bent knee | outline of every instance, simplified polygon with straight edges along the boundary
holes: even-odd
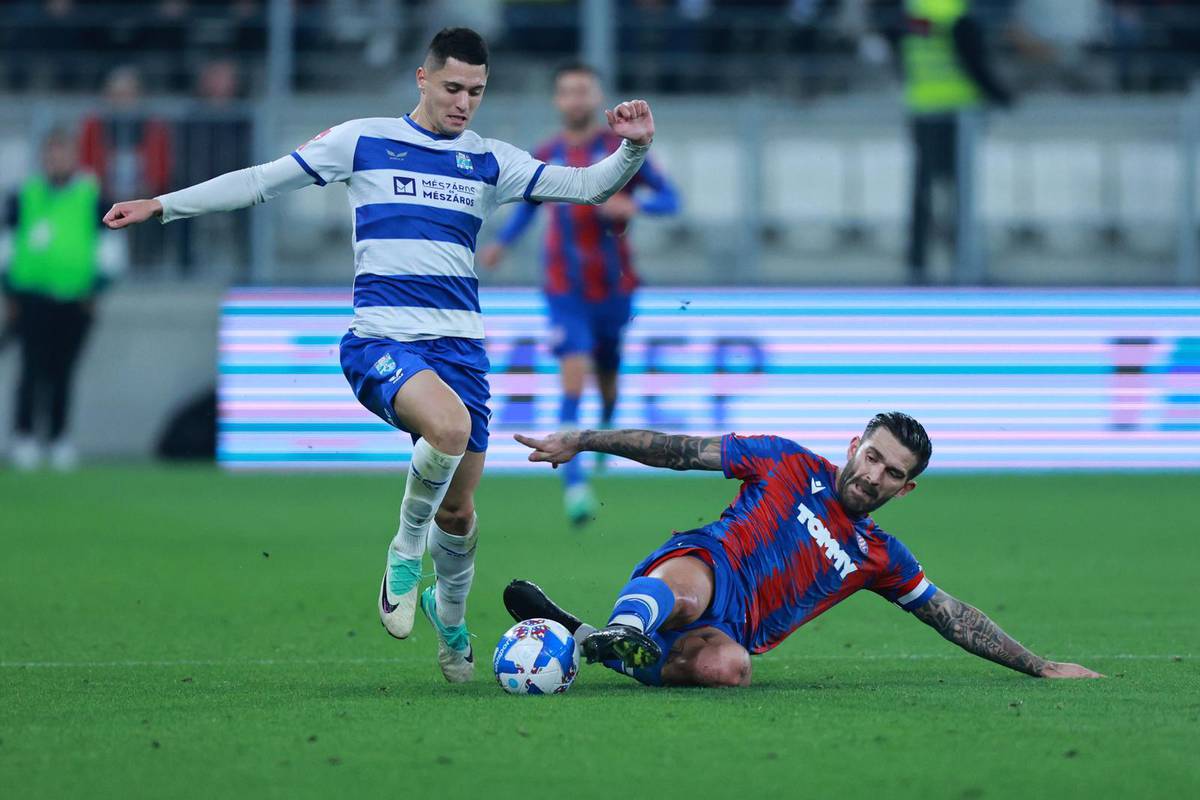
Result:
[[[740,646],[726,645],[721,647],[707,648],[696,655],[693,665],[693,678],[698,685],[710,687],[739,687],[749,685],[751,676],[751,664],[749,654]]]
[[[473,503],[470,499],[460,500],[447,497],[437,511],[435,515],[435,521],[439,528],[449,533],[460,535],[466,535],[474,523],[475,515],[475,509]]]
[[[455,455],[463,453],[467,446],[471,431],[471,420],[466,408],[460,401],[447,408],[431,411],[428,417],[421,424],[420,436],[428,441],[430,445],[443,452]]]
[[[700,618],[708,608],[708,598],[699,598],[694,593],[681,593],[676,594],[674,607],[669,619],[675,623],[690,623]]]

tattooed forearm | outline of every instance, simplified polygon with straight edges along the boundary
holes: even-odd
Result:
[[[956,599],[939,589],[929,603],[914,612],[916,616],[939,632],[942,636],[974,654],[1010,668],[1034,676],[1040,676],[1047,662],[1035,655],[1009,636],[984,614],[973,607]]]
[[[669,435],[652,431],[627,429],[611,431],[579,431],[579,449],[607,453],[632,459],[651,466],[669,468],[675,470],[721,470],[721,443],[719,437],[697,437],[682,435]]]

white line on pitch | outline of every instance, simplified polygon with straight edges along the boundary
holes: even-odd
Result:
[[[0,661],[0,668],[17,669],[60,668],[122,668],[145,667],[180,667],[193,666],[206,667],[340,665],[380,665],[405,663],[409,659],[280,659],[212,660],[195,659],[163,660],[91,661],[85,662],[50,661]],[[881,661],[892,660],[949,660],[963,658],[966,654],[951,653],[937,654],[867,654],[800,655],[796,656],[778,654],[773,658],[784,660],[807,660],[811,661],[832,660]],[[1072,657],[1087,660],[1144,660],[1191,659],[1191,654],[1092,654]]]
[[[181,659],[177,660],[142,660],[74,662],[62,661],[0,661],[0,668],[104,668],[137,667],[217,666],[280,666],[303,665],[350,665],[393,664],[404,663],[405,659],[264,659],[230,660]]]

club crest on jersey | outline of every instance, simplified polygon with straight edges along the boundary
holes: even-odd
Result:
[[[800,503],[797,507],[797,518],[800,523],[805,525],[809,534],[838,571],[841,578],[845,579],[850,574],[857,571],[857,567],[846,552],[842,548],[839,542],[834,538],[820,518],[804,504]]]
[[[865,555],[869,555],[869,549],[867,541],[861,534],[856,532],[856,541],[861,552]]]
[[[461,152],[456,152],[456,165],[459,170],[467,172],[473,171],[473,162],[469,154]]]
[[[382,376],[385,377],[396,371],[397,366],[391,354],[385,354],[376,361],[373,368]]]

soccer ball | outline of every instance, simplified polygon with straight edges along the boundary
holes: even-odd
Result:
[[[497,681],[504,690],[511,694],[559,694],[568,690],[577,673],[577,643],[564,626],[551,620],[536,618],[519,622],[502,635],[495,651],[493,665]]]

